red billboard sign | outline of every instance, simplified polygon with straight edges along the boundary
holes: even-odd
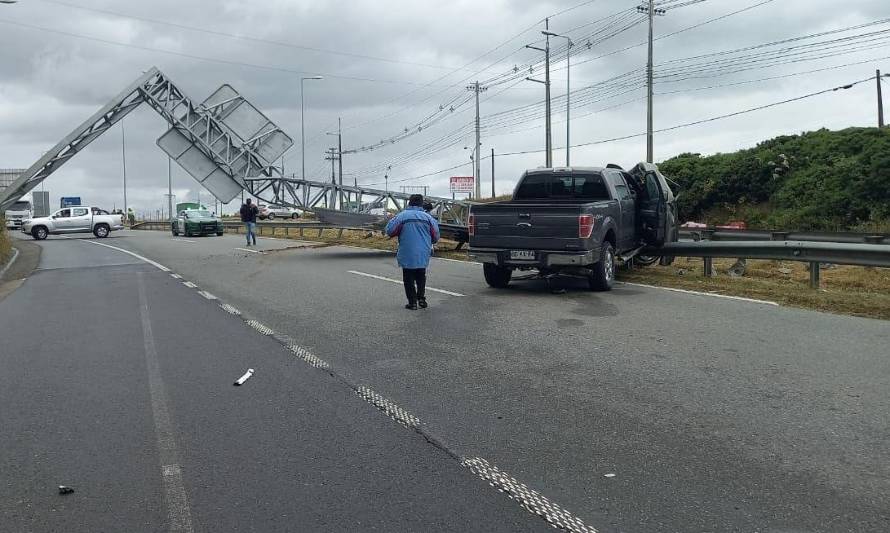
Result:
[[[450,179],[450,192],[455,193],[470,193],[474,191],[474,176],[452,176]]]

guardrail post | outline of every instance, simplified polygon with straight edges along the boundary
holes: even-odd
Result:
[[[289,231],[290,227],[288,226],[286,226],[285,229],[285,237],[288,238],[289,238]]]
[[[710,278],[714,276],[713,258],[709,257],[704,257],[704,276]]]
[[[305,228],[301,227],[299,229],[299,237],[302,238],[304,237],[304,229]]]
[[[821,285],[820,280],[820,262],[810,262],[809,268],[810,274],[810,287],[814,289],[819,289]]]
[[[343,234],[344,230],[343,228],[340,228],[338,234],[338,239],[342,239]]]
[[[318,231],[318,238],[321,238],[323,233],[323,228],[319,228]]]

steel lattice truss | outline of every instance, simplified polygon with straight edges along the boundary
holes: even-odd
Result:
[[[188,168],[187,161],[176,160],[219,199],[226,203],[242,191],[268,203],[311,211],[315,208],[340,209],[347,205],[352,209],[365,205],[404,209],[409,194],[295,179],[283,177],[282,170],[270,161],[269,148],[264,142],[281,131],[275,127],[248,139],[240,138],[222,118],[232,106],[246,101],[239,95],[206,105],[191,100],[160,70],[153,67],[51,149],[0,193],[0,212],[6,209],[141,104],[145,102],[170,124],[171,128],[157,143],[168,153],[177,147],[187,146],[191,160],[212,167],[203,180]],[[465,226],[469,203],[444,198],[428,198],[434,203],[434,213],[444,222]]]

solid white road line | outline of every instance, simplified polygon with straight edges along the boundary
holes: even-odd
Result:
[[[197,241],[180,238],[176,237],[178,238],[171,238],[170,240],[173,242],[182,242],[193,243],[197,242]]]
[[[146,291],[142,271],[137,276],[140,312],[143,333],[145,357],[147,366],[151,407],[154,421],[169,523],[169,531],[176,532],[191,533],[193,529],[188,501],[183,481],[174,434],[173,426],[168,407],[164,383],[161,375],[156,348],[153,336]]]
[[[170,272],[170,269],[160,264],[145,257],[130,251],[114,246],[94,241],[95,240],[79,239],[72,239],[66,236],[59,236],[73,240],[78,240],[92,244],[110,248],[129,255],[145,262],[165,272]]]
[[[247,249],[245,248],[234,248],[234,250],[237,250],[252,253],[260,254],[264,253],[263,251]]]
[[[351,271],[347,271],[352,274],[394,283],[401,285],[404,283],[400,280],[394,279],[358,271]],[[465,295],[458,293],[441,289],[426,287],[426,290],[429,291],[440,293],[452,296],[461,297],[465,296]]]
[[[767,305],[780,307],[779,303],[771,301],[761,300],[715,293],[687,290],[669,287],[655,286],[651,285],[627,282],[615,282],[618,284],[641,287],[657,289],[681,293],[719,298]]]
[[[11,258],[6,265],[0,268],[0,279],[5,274],[7,270],[9,270],[18,257],[19,255],[19,251],[17,248],[13,248],[13,254]]]
[[[420,425],[420,420],[418,418],[366,386],[361,386],[355,389],[356,394],[382,411],[388,416],[408,428],[414,428]]]

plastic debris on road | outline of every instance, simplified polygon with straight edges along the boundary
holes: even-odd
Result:
[[[62,485],[60,485],[59,488],[59,494],[63,495],[70,494],[74,492],[74,489],[70,487]]]
[[[234,383],[235,386],[240,386],[244,384],[253,374],[255,370],[251,368],[243,375],[237,380]]]

